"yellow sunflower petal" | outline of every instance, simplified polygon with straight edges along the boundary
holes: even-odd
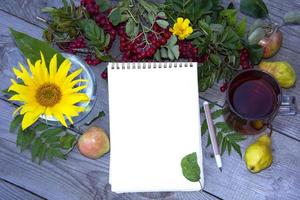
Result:
[[[62,87],[66,89],[73,88],[76,84],[81,83],[88,82],[88,80],[84,79],[78,79],[76,80],[71,82],[65,83]]]
[[[49,75],[45,60],[44,56],[42,52],[40,52],[41,58],[41,62],[40,69],[42,73],[43,79],[44,81],[48,81],[49,79]]]
[[[58,112],[54,112],[56,113],[53,113],[55,118],[60,121],[62,125],[65,125],[63,126],[67,127],[67,125],[64,117],[62,113]]]
[[[49,76],[50,82],[54,81],[54,78],[56,74],[57,70],[57,54],[55,54],[52,58],[50,62],[49,72],[50,78]]]
[[[89,101],[89,99],[87,95],[86,94],[78,93],[73,93],[75,94],[71,94],[67,96],[64,98],[63,99],[64,103],[69,104],[75,104],[79,102],[84,102]]]
[[[68,73],[71,67],[71,63],[70,60],[66,59],[67,60],[64,60],[62,64],[60,66],[56,74],[55,79],[55,83],[60,84],[61,84],[62,80],[63,80],[67,77],[67,73]]]
[[[35,66],[31,63],[30,59],[27,59],[27,62],[30,70],[32,74],[35,74]]]
[[[66,82],[70,82],[71,81],[81,73],[83,69],[79,69],[75,71],[69,75],[67,77],[65,81]]]
[[[64,91],[63,92],[64,95],[73,94],[71,93],[76,93],[88,87],[86,86],[88,85],[81,85],[83,86],[79,86],[75,88],[70,88]]]
[[[29,86],[29,85],[34,87],[35,84],[34,83],[30,75],[29,74],[26,69],[22,70],[24,72],[22,72],[14,67],[13,70],[14,74],[15,72],[16,77],[22,79],[22,81],[23,81],[25,85]],[[22,66],[23,65],[19,63],[20,67],[21,65],[24,69],[24,66]]]
[[[23,130],[27,128],[36,122],[41,114],[42,114],[43,110],[41,109],[36,109],[35,111],[31,112],[29,112],[25,113],[22,121],[22,128]]]

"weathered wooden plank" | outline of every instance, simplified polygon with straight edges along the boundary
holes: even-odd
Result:
[[[274,199],[286,198],[291,199],[295,199],[300,198],[299,188],[300,172],[299,166],[300,162],[300,157],[299,153],[300,147],[298,142],[290,138],[274,132],[273,135],[273,152],[274,158],[273,165],[268,169],[258,174],[252,174],[247,171],[243,160],[234,152],[231,156],[223,155],[223,172],[220,173],[216,166],[212,153],[211,147],[205,149],[207,138],[207,134],[202,138],[203,142],[204,163],[205,183],[205,191],[224,199],[263,199],[267,198]],[[96,161],[87,159],[80,155],[76,149],[70,155],[66,161],[57,160],[50,164],[66,171],[77,171],[86,175],[93,186],[100,190],[99,195],[105,196],[115,194],[110,192],[108,181],[108,170],[109,154]],[[6,105],[6,103],[0,100],[0,111],[6,108],[4,112],[0,114],[0,130],[1,132],[0,139],[5,139],[12,143],[15,141],[15,135],[8,133],[8,125],[11,114],[14,108]],[[184,199],[185,195],[189,199],[198,199],[202,198],[202,193],[194,192],[196,193],[161,193],[125,194],[120,196],[135,199],[139,196],[143,196],[150,197],[159,196],[163,199],[173,198]],[[255,137],[251,136],[241,145],[243,153],[249,143],[253,141]],[[45,162],[47,167],[49,163]],[[22,156],[20,153],[18,156]]]
[[[32,23],[39,24],[34,17],[40,14],[40,9],[45,6],[57,6],[62,4],[59,0],[51,0],[46,3],[43,1],[36,2],[34,4],[28,1],[13,1],[8,3],[0,2],[0,9],[2,9],[12,13]],[[300,38],[298,36],[300,32],[300,26],[289,26],[282,29],[285,35],[284,40],[283,47],[279,53],[271,60],[285,60],[290,62],[295,67],[298,77],[300,74],[300,69],[299,62],[296,61],[299,54],[298,45],[300,42]],[[10,43],[11,39],[8,32],[7,33],[6,28],[13,24],[16,29],[28,32],[36,37],[40,37],[42,30],[35,31],[31,31],[31,28],[24,29],[20,22],[19,23],[10,23],[11,19],[6,13],[2,13],[3,17],[0,23],[1,30],[0,35],[4,37],[3,41],[4,45],[0,49],[0,55],[5,64],[4,68],[11,66],[16,65],[17,60],[9,56],[13,53],[19,53],[13,44]],[[300,6],[300,0],[284,2],[279,0],[272,1],[268,0],[267,3],[271,17],[275,21],[280,22],[280,16],[290,10],[299,10]],[[281,131],[290,136],[299,140],[300,140],[300,135],[296,133],[300,128],[300,123],[295,123],[298,119],[295,117],[286,117],[278,116],[273,123],[276,130]],[[216,102],[220,105],[224,105],[225,94],[219,91],[219,84],[215,84],[212,88],[203,93],[200,94],[201,97],[210,101]],[[13,75],[9,69],[4,69],[0,76],[5,81],[1,88],[9,84],[8,78]],[[300,82],[298,81],[295,88],[289,89],[286,93],[295,95],[296,97],[300,96]],[[106,110],[107,106],[101,106],[108,103],[103,101],[96,106]],[[101,69],[96,68],[96,74],[99,78],[101,71]],[[23,12],[16,12],[18,7],[20,8],[27,7],[21,11]],[[98,79],[100,87],[106,83]],[[249,18],[248,23],[249,25],[254,19]],[[96,111],[91,114],[91,118],[96,115]],[[297,104],[300,105],[300,98],[297,98]],[[100,68],[104,68],[105,64],[102,64]],[[15,18],[14,21],[18,21]]]
[[[0,199],[11,200],[18,200],[22,199],[39,200],[44,199],[31,193],[21,188],[9,183],[5,181],[0,179]]]

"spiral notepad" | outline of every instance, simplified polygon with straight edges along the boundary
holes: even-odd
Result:
[[[201,186],[205,185],[204,184],[201,143],[199,105],[197,75],[197,63],[109,63],[108,68],[109,100],[110,130],[111,149],[110,156],[110,182],[112,191],[117,192],[147,192],[170,191],[196,191],[201,189],[199,182],[190,182],[182,175],[181,160],[185,155],[196,152],[201,170]]]

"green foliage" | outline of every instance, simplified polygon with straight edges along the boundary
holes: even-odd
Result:
[[[49,65],[50,61],[54,54],[57,54],[58,65],[59,65],[63,62],[64,58],[57,50],[53,48],[46,42],[39,40],[28,35],[27,34],[10,29],[10,33],[11,32],[17,46],[22,52],[26,58],[29,58],[33,64],[37,60],[41,59],[40,54],[40,52],[42,52],[45,58],[47,68]]]
[[[124,0],[119,2],[117,6],[113,9],[109,15],[109,19],[114,26],[116,26],[124,22],[126,23],[126,34],[132,39],[137,38],[139,32],[145,34],[151,31],[153,32],[153,26],[155,22],[162,28],[166,28],[169,26],[169,22],[166,19],[166,13],[159,11],[158,5],[150,1],[140,0],[138,1]],[[148,42],[146,37],[145,40]]]
[[[244,137],[240,134],[236,132],[230,127],[229,127],[227,123],[223,121],[218,121],[220,122],[215,123],[215,126],[217,134],[217,142],[221,150],[221,152],[222,156],[227,149],[228,155],[232,154],[231,153],[232,148],[233,149],[242,157],[241,149],[238,143],[246,139],[245,137]],[[212,112],[212,119],[215,120],[221,117],[227,111],[224,109],[218,109]],[[208,128],[206,119],[204,119],[201,126],[201,132],[202,136],[206,134],[208,132]],[[211,142],[210,137],[208,137],[208,139],[206,147],[210,146]],[[203,107],[199,110],[203,113],[204,112]],[[210,104],[210,107],[213,108],[215,104]]]
[[[182,172],[185,178],[192,182],[198,182],[200,179],[200,168],[197,161],[197,156],[196,152],[189,154],[182,158],[181,163]]]
[[[268,10],[263,0],[241,0],[240,3],[240,10],[243,14],[248,15],[255,18],[263,18],[267,16],[268,14]]]
[[[97,50],[102,51],[109,45],[110,39],[110,35],[105,33],[103,29],[98,26],[94,20],[90,19],[83,19],[78,22],[78,24],[79,26],[84,35],[88,40],[89,45],[93,47],[99,49]]]
[[[217,13],[218,11],[222,9],[222,8],[219,4],[219,0],[166,0],[164,5],[164,9],[167,15],[167,17],[175,21],[176,18],[181,17],[188,18],[191,22],[193,26],[197,24],[198,20],[206,16],[210,16],[214,17]]]
[[[82,6],[75,7],[75,3],[71,0],[69,4],[68,4],[66,0],[63,1],[64,6],[60,8],[50,7],[46,7],[42,9],[42,12],[49,13],[51,16],[51,20],[47,29],[44,30],[44,38],[49,42],[62,42],[74,39],[75,38],[80,34],[78,27],[76,24],[79,20],[84,18],[87,14],[85,10]]]
[[[99,6],[99,8],[100,12],[104,12],[108,10],[110,8],[110,4],[109,0],[96,0],[96,2]]]
[[[198,66],[199,89],[201,91],[205,91],[217,81],[223,80],[228,82],[240,69],[240,65],[239,61],[240,51],[243,46],[243,41],[246,31],[246,18],[244,18],[239,22],[237,18],[237,10],[231,9],[222,9],[215,19],[208,15],[197,22],[197,26],[193,26],[198,28],[188,39],[192,40],[193,45],[198,48],[199,54],[203,56],[209,55],[207,60]]]
[[[179,46],[177,44],[177,37],[173,35],[172,35],[166,44],[167,45],[161,46],[161,48],[157,50],[154,56],[154,57],[157,61],[161,61],[163,59],[167,59],[172,61],[179,58]]]
[[[73,148],[77,141],[77,137],[71,133],[67,132],[65,128],[55,127],[48,126],[48,125],[41,122],[37,122],[36,125],[31,127],[24,130],[20,127],[20,124],[22,119],[22,115],[17,115],[12,121],[10,125],[10,132],[17,132],[17,136],[16,145],[20,147],[21,152],[27,149],[31,150],[31,156],[33,162],[37,161],[39,164],[47,157],[50,161],[55,157],[65,159],[68,152]]]

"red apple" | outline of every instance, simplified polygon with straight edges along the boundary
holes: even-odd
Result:
[[[259,41],[259,45],[263,47],[263,58],[269,58],[275,55],[279,50],[282,44],[282,33],[280,30],[276,30],[278,31],[273,32],[265,37],[265,38]]]
[[[107,135],[104,131],[103,129],[96,127],[91,127],[82,135],[81,135],[78,141],[78,148],[81,154],[89,158],[93,159],[97,159],[99,158],[109,151],[110,146],[109,144],[109,140]]]

